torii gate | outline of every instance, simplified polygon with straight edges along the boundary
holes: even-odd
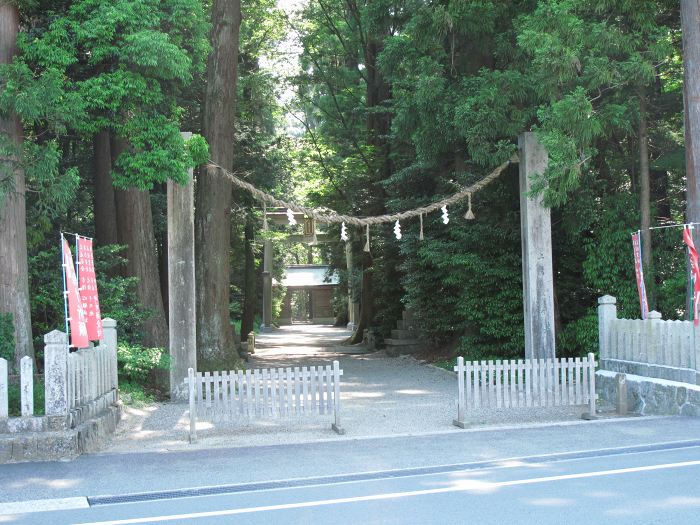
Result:
[[[520,192],[525,349],[525,358],[555,358],[554,308],[550,210],[544,206],[542,196],[533,199],[529,196],[532,176],[545,172],[548,164],[548,153],[532,131],[520,135],[518,140],[520,164],[519,169]],[[196,334],[194,262],[194,229],[193,170],[188,170],[189,182],[183,186],[168,180],[167,188],[168,208],[169,330],[171,363],[170,382],[171,399],[184,399],[188,394],[184,382],[189,367],[196,368]],[[266,239],[264,243],[263,292],[263,330],[272,327],[272,240]],[[350,326],[354,327],[357,317],[356,300],[349,289],[349,304]],[[351,249],[346,245],[348,270],[352,269]],[[182,133],[186,140],[192,133]]]
[[[272,320],[272,264],[273,260],[271,239],[267,238],[264,240],[263,261],[263,308],[262,323],[260,327],[261,333],[269,332],[273,328]],[[287,242],[301,242],[318,244],[336,241],[327,234],[315,232],[312,220],[304,224],[304,235],[295,234],[288,236]],[[359,317],[359,304],[358,299],[353,292],[350,278],[348,284],[348,308],[349,322],[346,328],[353,330]],[[273,210],[275,211],[265,211],[266,219],[263,224],[264,229],[269,228],[268,223],[283,225],[287,224],[289,216],[286,211]],[[353,262],[351,244],[346,242],[346,256],[347,268],[349,275],[353,270]],[[302,213],[292,213],[297,223],[303,223],[306,219]]]

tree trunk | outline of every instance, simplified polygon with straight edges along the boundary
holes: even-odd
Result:
[[[137,294],[140,304],[149,311],[149,317],[144,321],[142,344],[147,347],[168,348],[168,328],[163,305],[155,244],[150,197],[148,192],[132,188],[125,190],[116,190],[117,229],[119,243],[125,245],[127,262],[125,270],[126,276],[138,277]],[[126,147],[125,140],[117,139],[111,144],[115,162],[119,155]]]
[[[671,221],[671,205],[669,197],[669,181],[668,172],[664,170],[650,170],[651,182],[651,189],[652,201],[656,206],[656,220],[661,222],[666,223]]]
[[[238,357],[234,344],[234,336],[229,313],[230,277],[230,222],[232,198],[232,184],[221,175],[202,170],[197,182],[195,216],[197,323],[198,358],[200,362],[230,360]],[[211,159],[223,168],[231,170],[233,166],[234,123],[239,31],[241,19],[240,0],[214,0],[212,8],[212,28],[211,35],[212,51],[209,57],[203,128],[205,137],[209,143]]]
[[[681,23],[683,47],[684,79],[685,152],[686,170],[686,222],[700,223],[700,162],[698,158],[700,154],[700,2],[696,0],[681,0]],[[693,231],[693,239],[696,247],[700,246],[700,227],[696,227]],[[687,291],[688,303],[692,304],[690,299],[693,295],[692,285],[689,279],[689,285]],[[692,307],[688,307],[686,313],[688,314]]]
[[[350,340],[350,344],[357,344],[363,341],[364,331],[370,327],[374,314],[374,305],[373,284],[371,270],[372,262],[372,256],[367,252],[363,252],[362,259],[363,274],[362,275],[362,287],[360,313],[360,319],[356,330]]]
[[[93,177],[94,187],[94,205],[95,237],[98,244],[103,246],[118,243],[115,194],[111,174],[111,158],[110,135],[108,130],[103,129],[94,136],[93,143],[94,173]]]
[[[254,218],[248,215],[244,232],[245,238],[245,269],[244,300],[241,327],[241,340],[245,341],[248,335],[254,328],[255,307],[257,303],[257,289],[256,284],[258,277],[255,266],[255,260],[253,248],[255,229]]]
[[[639,159],[640,163],[639,176],[639,184],[640,190],[639,197],[641,238],[642,242],[642,262],[646,278],[649,305],[653,310],[654,298],[654,284],[652,261],[651,225],[650,173],[648,145],[647,114],[647,102],[644,94],[642,93],[639,98],[640,107],[639,126]]]
[[[5,158],[0,160],[5,166],[7,174],[12,174],[13,182],[11,190],[5,194],[0,204],[0,292],[0,312],[11,313],[13,321],[15,344],[15,365],[18,369],[20,359],[25,356],[34,357],[29,296],[28,269],[26,229],[25,184],[25,174],[14,158]],[[17,51],[16,40],[19,27],[19,15],[17,7],[11,3],[0,0],[0,64],[10,64]],[[21,147],[23,136],[21,123],[17,115],[13,113],[8,115],[0,115],[0,134],[14,146]],[[0,177],[4,176],[6,172],[0,172]]]
[[[160,286],[164,310],[165,318],[169,320],[169,301],[168,266],[169,262],[168,255],[168,233],[167,226],[160,239],[156,239],[157,250],[158,268],[160,279]],[[167,207],[165,211],[167,213]]]
[[[367,120],[366,125],[368,135],[367,142],[375,148],[376,153],[375,157],[379,160],[378,168],[369,173],[371,182],[376,191],[376,200],[365,208],[365,215],[381,214],[385,212],[384,199],[385,193],[380,183],[391,175],[392,168],[390,154],[390,145],[387,138],[391,125],[391,120],[388,112],[377,111],[378,107],[391,98],[391,89],[381,74],[377,64],[377,57],[382,49],[381,38],[374,36],[368,36],[364,51],[367,78],[366,93]],[[370,253],[363,252],[362,266],[363,270],[361,295],[360,318],[357,329],[350,341],[351,345],[362,341],[363,333],[372,323],[374,315],[373,273],[371,269],[373,259]]]

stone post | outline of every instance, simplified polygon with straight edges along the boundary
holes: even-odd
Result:
[[[608,359],[616,357],[610,355],[609,338],[610,323],[617,318],[616,298],[606,294],[598,299],[599,341],[599,355],[601,362],[601,368],[606,368],[602,362],[604,359]]]
[[[187,175],[187,181],[184,185],[168,179],[167,188],[168,256],[169,340],[170,370],[169,378],[171,401],[187,400],[189,393],[185,380],[188,376],[188,368],[197,369],[196,348],[195,257],[194,238],[194,192],[193,169],[189,168]],[[182,132],[183,139],[188,140],[192,134],[188,132]]]
[[[661,322],[663,317],[660,312],[653,310],[648,313],[645,325],[645,329],[643,337],[647,340],[647,352],[644,360],[648,363],[657,363],[666,361],[661,357],[664,343],[662,332],[663,326]],[[640,361],[640,357],[637,353],[639,348],[637,344],[631,347],[631,361]],[[672,358],[665,363],[672,366],[680,366],[680,362]],[[679,341],[677,351],[680,355],[681,350],[680,345]],[[675,352],[670,355],[677,356]]]
[[[34,413],[34,393],[33,388],[34,380],[33,359],[29,356],[23,356],[20,361],[20,365],[21,409],[21,415],[24,417],[32,416]]]
[[[64,418],[68,415],[69,407],[67,384],[68,376],[68,356],[69,352],[67,335],[61,331],[55,330],[44,336],[45,347],[44,352],[45,403],[45,414],[50,417],[60,417]],[[103,321],[104,341],[108,338],[108,330]]]
[[[544,206],[542,194],[532,199],[529,194],[532,187],[532,178],[546,170],[548,163],[548,153],[532,131],[520,135],[519,141],[521,241],[522,249],[523,289],[525,336],[525,358],[555,358],[554,306],[550,210]]]
[[[8,363],[6,359],[0,357],[0,419],[8,418],[9,414],[8,387],[9,378],[8,377]]]
[[[109,318],[104,318],[102,322],[103,324],[103,339],[100,345],[107,347],[110,351],[110,360],[111,358],[110,373],[111,377],[109,378],[112,388],[118,390],[117,350],[117,324],[116,320]]]
[[[626,374],[622,373],[616,373],[616,384],[617,398],[616,411],[618,415],[628,415],[627,387],[626,380]]]
[[[354,264],[352,250],[352,246],[350,242],[345,243],[346,262],[348,285],[348,320],[347,329],[353,331],[355,330],[358,321],[355,316],[355,303],[353,291],[353,278]]]
[[[272,255],[272,240],[267,237],[264,241],[263,279],[263,324],[261,327],[261,332],[272,331]]]

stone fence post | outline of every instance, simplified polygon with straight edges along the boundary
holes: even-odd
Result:
[[[0,357],[0,420],[8,418],[9,414],[8,393],[8,384],[9,380],[8,375],[8,363],[6,359]]]
[[[610,323],[617,318],[616,298],[610,295],[606,295],[598,299],[599,341],[599,351],[601,360],[616,357],[610,355],[609,342],[609,337]]]
[[[111,376],[109,379],[113,388],[118,390],[117,349],[117,324],[116,320],[109,318],[105,318],[102,320],[103,328],[103,339],[101,344],[111,350],[111,357],[112,361],[110,368]]]
[[[67,417],[69,410],[68,402],[67,381],[68,355],[69,351],[67,335],[61,331],[55,330],[44,336],[45,347],[44,352],[45,386],[45,414],[50,417]]]

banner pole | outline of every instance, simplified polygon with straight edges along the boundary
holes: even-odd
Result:
[[[64,236],[62,231],[60,234],[60,246],[61,260],[63,287],[64,310],[64,314],[66,335],[68,338],[70,348],[69,322],[68,317],[67,291],[66,278],[66,265],[64,249]]]
[[[76,277],[78,288],[78,292],[80,292],[80,265],[79,242],[79,235],[74,233],[75,237],[75,245],[76,273]],[[81,300],[82,302],[82,297]]]

